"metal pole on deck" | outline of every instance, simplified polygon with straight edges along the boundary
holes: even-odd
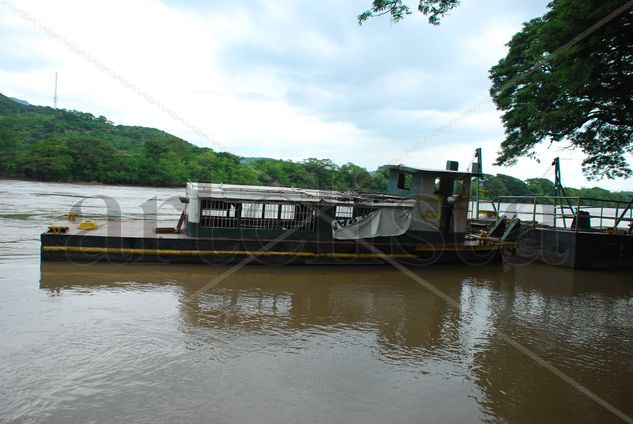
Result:
[[[479,219],[480,213],[480,186],[481,178],[483,174],[482,163],[482,149],[477,147],[475,154],[477,161],[477,167],[476,171],[477,177],[477,182],[476,205],[476,219]]]
[[[616,209],[614,217],[613,233],[616,234],[617,234],[617,227],[619,222],[617,218],[618,218],[619,210],[619,203],[616,203]]]
[[[566,191],[562,183],[560,164],[560,158],[556,157],[552,163],[555,168],[555,196],[561,198],[561,202],[560,202],[563,221],[563,224],[566,229],[566,223],[564,207],[564,200],[566,201],[567,205],[572,213],[572,216],[576,214],[567,195]],[[557,199],[555,199],[555,204],[556,206]]]
[[[578,233],[580,221],[579,219],[580,207],[580,196],[577,200],[577,206],[575,216],[575,233]]]
[[[630,209],[633,210],[633,197],[631,200],[626,206],[622,212],[620,216],[619,213],[619,202],[616,203],[616,212],[615,216],[616,218],[614,226],[614,230],[617,230],[617,227],[620,222],[624,219],[625,219],[626,214]]]
[[[480,181],[479,177],[477,177],[477,181],[476,190],[477,190],[476,197],[476,219],[480,218],[479,217],[480,209],[479,210],[480,204]]]

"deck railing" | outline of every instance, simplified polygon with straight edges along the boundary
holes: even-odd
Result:
[[[572,228],[577,231],[579,230],[581,219],[589,219],[590,225],[595,228],[606,229],[615,232],[618,228],[631,229],[633,222],[633,198],[629,201],[610,200],[584,197],[538,196],[499,196],[496,201],[487,202],[493,210],[480,209],[478,217],[474,211],[475,207],[471,207],[470,218],[493,217],[497,218],[502,215],[510,217],[517,216],[521,219],[529,222],[533,225],[542,224],[555,227]]]

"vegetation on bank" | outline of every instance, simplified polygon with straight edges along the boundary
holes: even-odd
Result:
[[[102,116],[97,117],[88,113],[22,104],[0,95],[0,176],[62,182],[77,181],[117,184],[163,186],[183,186],[187,180],[256,185],[270,185],[382,192],[387,190],[387,172],[384,167],[372,172],[352,163],[339,166],[328,159],[310,158],[300,162],[262,158],[248,160],[232,154],[195,146],[179,138],[156,129],[130,126],[115,125]],[[481,187],[482,198],[494,199],[501,195],[552,195],[554,191],[552,181],[540,179],[521,180],[500,174],[495,176],[487,175]],[[631,193],[614,193],[598,188],[576,190],[569,187],[568,194],[629,201]]]
[[[503,174],[497,174],[496,176],[486,175],[481,186],[480,198],[485,199],[493,200],[501,196],[554,196],[555,193],[554,182],[550,180],[542,178],[532,178],[525,181]],[[629,202],[633,196],[633,192],[613,192],[599,187],[587,188],[579,188],[565,187],[567,196],[620,201],[625,202]],[[474,197],[476,193],[476,186],[474,183],[472,189],[472,196]],[[545,198],[538,203],[548,203]]]
[[[339,166],[327,159],[310,158],[301,162],[267,159],[247,160],[232,154],[195,146],[179,138],[156,129],[130,126],[115,125],[104,117],[76,111],[20,104],[0,94],[0,175],[7,177],[24,178],[48,181],[81,181],[120,184],[164,186],[182,186],[187,180],[259,185],[272,185],[353,190],[381,191],[386,189],[387,179],[384,170],[373,173],[351,163]]]

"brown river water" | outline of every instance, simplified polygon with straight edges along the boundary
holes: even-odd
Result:
[[[44,183],[0,180],[0,422],[39,423],[201,422],[208,423],[435,423],[632,422],[633,410],[633,272],[581,272],[537,265],[511,266],[499,264],[478,267],[443,265],[401,271],[389,266],[288,267],[248,266],[231,273],[231,267],[195,266],[39,263],[39,234],[73,208],[89,218],[104,218],[107,210],[126,219],[150,219],[174,225],[179,215],[177,198],[185,190]]]

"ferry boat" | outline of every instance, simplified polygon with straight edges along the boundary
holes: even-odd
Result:
[[[457,163],[449,161],[446,170],[426,170],[397,165],[389,166],[389,186],[386,194],[264,186],[252,186],[209,183],[187,183],[185,196],[181,197],[184,207],[180,222],[173,228],[149,228],[145,222],[116,222],[112,221],[51,226],[41,237],[41,260],[231,264],[238,263],[294,264],[343,264],[399,262],[420,265],[428,265],[440,262],[486,263],[498,257],[500,244],[467,238],[466,232],[471,180],[475,174],[457,171]]]

